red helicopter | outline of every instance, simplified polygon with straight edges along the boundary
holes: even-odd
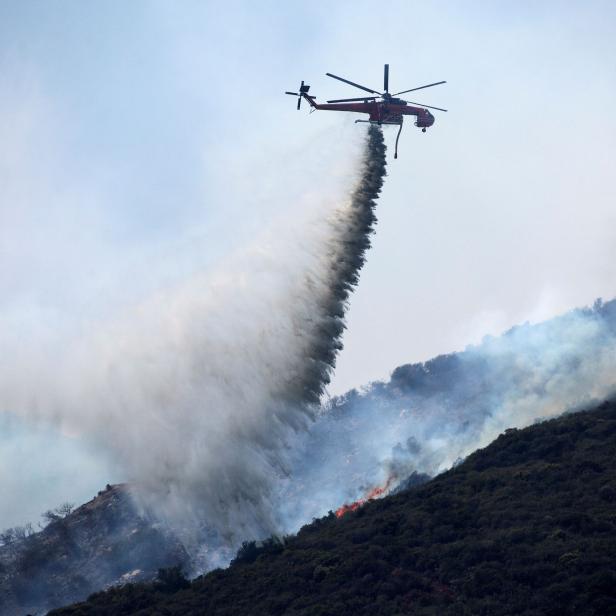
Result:
[[[285,92],[286,94],[298,97],[297,109],[300,109],[302,97],[306,99],[313,110],[328,110],[352,112],[369,114],[369,120],[356,120],[356,122],[367,122],[379,125],[396,125],[400,127],[396,138],[394,158],[397,158],[398,141],[402,128],[404,115],[411,115],[416,117],[415,126],[420,127],[425,134],[427,127],[432,126],[435,120],[434,116],[427,110],[431,109],[446,112],[446,109],[411,102],[397,97],[402,94],[446,83],[446,81],[441,81],[398,92],[393,95],[389,93],[389,64],[384,64],[384,93],[379,92],[330,73],[326,73],[326,75],[365,91],[376,96],[366,96],[355,98],[330,100],[325,104],[316,104],[316,97],[308,94],[310,87],[302,81],[298,92]]]

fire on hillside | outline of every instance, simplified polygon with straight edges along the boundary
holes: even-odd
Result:
[[[335,515],[340,518],[350,511],[354,511],[356,510],[367,502],[386,495],[389,491],[395,478],[394,476],[390,476],[384,484],[373,488],[367,492],[365,496],[349,504],[344,504],[335,511]]]

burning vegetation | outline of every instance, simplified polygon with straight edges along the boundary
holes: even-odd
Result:
[[[338,508],[335,512],[336,517],[340,518],[350,511],[354,511],[369,501],[377,499],[387,495],[389,492],[395,479],[395,476],[390,476],[384,484],[373,488],[367,492],[365,496],[349,504],[345,504]]]

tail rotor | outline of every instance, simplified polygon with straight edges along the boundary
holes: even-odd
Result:
[[[297,104],[297,110],[300,110],[303,95],[308,93],[310,86],[304,84],[304,81],[302,81],[299,89],[299,93],[286,91],[285,94],[294,96],[298,97]]]

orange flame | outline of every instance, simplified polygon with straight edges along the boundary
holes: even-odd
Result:
[[[382,486],[378,486],[372,489],[363,497],[352,503],[343,505],[335,511],[335,515],[340,518],[350,511],[354,511],[369,501],[381,497],[387,493],[394,479],[394,476],[390,476]]]

